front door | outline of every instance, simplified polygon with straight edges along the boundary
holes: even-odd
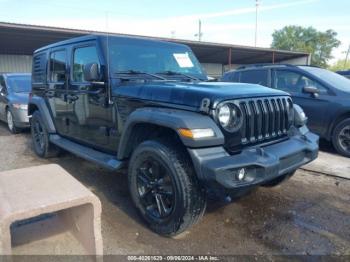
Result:
[[[107,87],[107,83],[100,83],[88,82],[84,77],[84,65],[91,63],[97,63],[100,68],[101,60],[99,56],[97,47],[94,42],[78,46],[73,47],[72,54],[70,81],[67,96],[67,105],[70,113],[69,122],[69,136],[77,140],[101,150],[114,151],[115,145],[110,144],[111,129],[113,128],[115,122],[114,120],[113,107],[108,102]]]
[[[52,114],[57,132],[62,135],[67,135],[68,130],[67,125],[67,113],[66,95],[67,85],[67,50],[62,48],[58,49],[53,49],[50,53],[49,65],[48,76],[48,88],[45,93],[45,96]]]
[[[297,71],[279,69],[274,71],[274,79],[273,83],[275,88],[285,91],[291,94],[294,103],[302,107],[305,113],[308,118],[308,127],[314,132],[320,135],[324,135],[326,131],[326,125],[323,123],[328,122],[327,118],[329,115],[326,111],[330,104],[328,100],[329,95],[328,93],[328,89],[315,80]],[[318,96],[303,92],[303,88],[307,86],[311,86],[315,87],[320,91]]]

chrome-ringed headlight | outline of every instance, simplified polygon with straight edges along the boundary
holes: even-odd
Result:
[[[231,116],[231,112],[230,107],[226,104],[225,104],[218,108],[218,110],[217,117],[221,126],[226,127],[230,122]]]
[[[218,122],[226,131],[231,132],[235,132],[239,130],[243,122],[242,113],[239,107],[233,103],[229,102],[219,105],[216,111],[216,117]]]
[[[294,124],[296,127],[300,127],[306,125],[307,123],[308,118],[307,117],[303,110],[299,105],[295,104],[294,103],[293,109],[294,107]]]

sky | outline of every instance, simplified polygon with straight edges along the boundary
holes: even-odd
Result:
[[[202,41],[255,46],[255,0],[119,0],[0,0],[0,22],[8,22],[102,31],[163,37],[173,37],[181,39],[197,40],[198,26],[198,20],[202,20]],[[333,28],[337,33],[342,45],[333,52],[333,62],[337,59],[344,59],[350,43],[350,0],[259,0],[258,15],[257,46],[262,47],[267,47],[271,46],[273,31],[280,29],[287,25],[311,26],[322,31]]]

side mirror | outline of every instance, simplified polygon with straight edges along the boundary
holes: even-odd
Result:
[[[100,73],[100,69],[98,64],[96,63],[91,63],[84,65],[83,71],[84,77],[85,80],[91,82],[96,82],[101,80]]]
[[[317,97],[319,93],[319,92],[318,88],[317,88],[313,86],[306,86],[303,88],[303,92],[306,93],[312,94],[315,97]]]

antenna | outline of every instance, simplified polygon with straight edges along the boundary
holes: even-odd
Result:
[[[109,43],[109,15],[108,11],[105,12],[106,30],[106,49],[107,55],[106,59],[107,65],[107,78],[108,76],[107,84],[108,100],[108,104],[113,104],[113,102],[111,98],[111,94],[110,77],[110,60]]]

